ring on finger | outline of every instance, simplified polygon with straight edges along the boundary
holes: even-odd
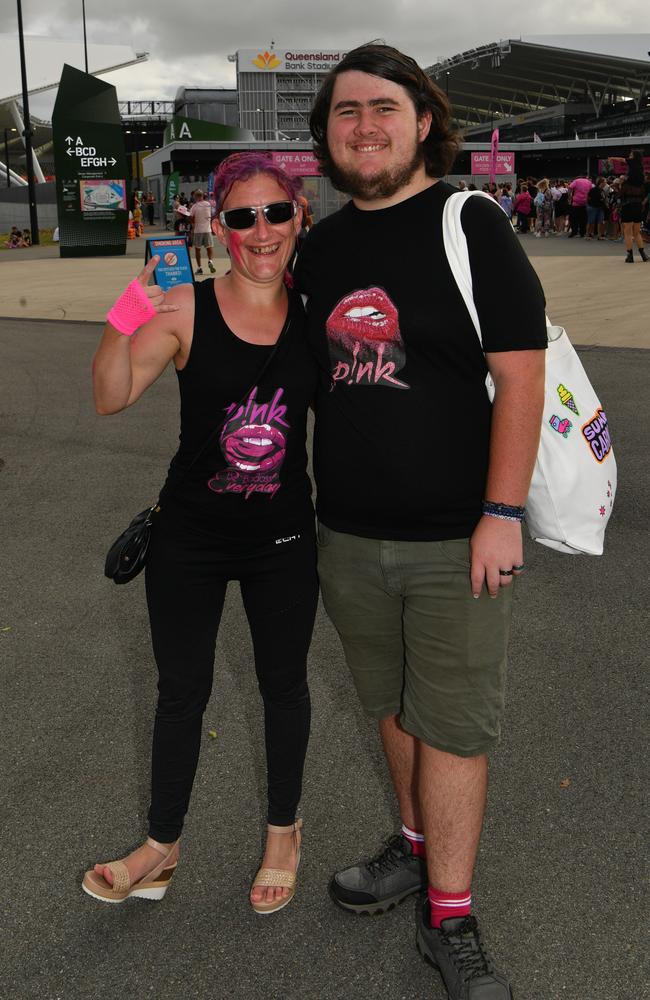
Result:
[[[521,572],[525,569],[525,564],[523,563],[519,565],[513,565],[512,570],[515,572]]]
[[[507,570],[505,570],[499,569],[499,575],[505,577],[511,577],[513,574],[513,569]]]

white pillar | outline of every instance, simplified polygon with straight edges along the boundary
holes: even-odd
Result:
[[[24,130],[24,123],[20,114],[16,101],[8,102],[8,106],[24,146],[25,146],[25,139],[22,134]],[[34,173],[39,183],[45,183],[45,178],[33,148],[32,149],[32,154]]]
[[[9,172],[12,186],[27,186],[27,181],[10,168]],[[0,175],[6,184],[7,171],[6,164],[0,161]]]

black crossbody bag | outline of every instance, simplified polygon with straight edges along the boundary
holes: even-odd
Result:
[[[140,512],[112,544],[109,549],[105,560],[104,575],[117,584],[126,584],[137,576],[145,566],[150,543],[153,519],[160,510],[160,504],[158,500],[154,505]],[[291,302],[289,302],[287,318],[273,349],[253,382],[243,395],[236,408],[243,406],[255,387],[259,385],[276,355],[282,341],[286,338],[290,325]],[[226,416],[216,430],[211,432],[209,436],[186,469],[176,485],[177,490],[192,468],[216,436],[220,435],[225,425],[230,418]]]

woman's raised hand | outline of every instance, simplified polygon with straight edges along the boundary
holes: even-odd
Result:
[[[146,264],[136,279],[142,287],[149,300],[150,306],[154,308],[157,313],[165,313],[179,310],[179,305],[174,305],[166,304],[166,294],[164,290],[156,284],[149,284],[149,280],[153,275],[156,267],[160,260],[159,255],[154,255]]]

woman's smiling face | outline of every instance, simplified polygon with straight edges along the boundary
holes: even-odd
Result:
[[[298,208],[296,215],[287,222],[273,225],[267,222],[262,212],[258,210],[255,225],[246,230],[229,230],[216,220],[217,237],[222,244],[228,248],[232,262],[232,271],[256,283],[270,283],[282,276],[294,252],[296,237],[300,230],[302,209]],[[289,195],[273,176],[262,172],[244,181],[235,181],[222,206],[222,211],[253,206],[258,207],[291,200]]]

